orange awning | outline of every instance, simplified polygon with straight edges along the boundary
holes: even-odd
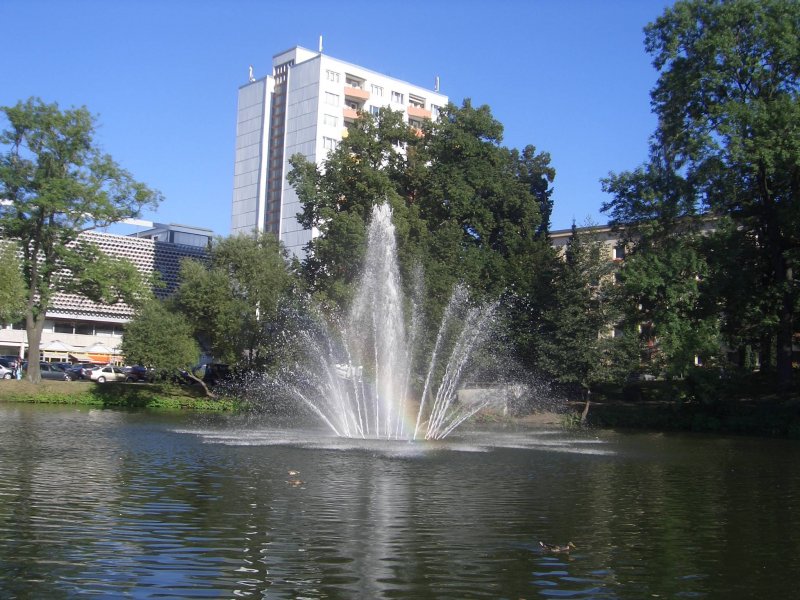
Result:
[[[88,353],[89,359],[91,362],[98,363],[109,363],[111,360],[111,355],[105,354],[100,354]]]

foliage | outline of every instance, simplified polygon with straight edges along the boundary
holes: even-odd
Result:
[[[0,242],[0,323],[16,322],[24,315],[26,296],[25,282],[19,267],[19,260],[17,254],[17,244],[11,241]]]
[[[646,28],[646,46],[660,75],[651,97],[660,125],[654,137],[670,158],[675,170],[683,175],[692,198],[717,216],[730,218],[739,233],[727,228],[725,238],[718,241],[730,251],[736,251],[736,242],[747,241],[747,265],[761,285],[736,290],[737,298],[726,294],[718,299],[724,312],[736,321],[743,298],[761,308],[761,319],[748,318],[748,323],[758,328],[758,337],[769,342],[769,352],[775,351],[778,380],[785,386],[790,385],[792,342],[800,301],[800,289],[794,277],[800,258],[800,152],[798,133],[800,108],[800,4],[792,0],[685,0],[677,3]],[[726,268],[725,252],[722,263],[721,268]]]
[[[677,174],[665,156],[659,154],[658,148],[653,148],[651,162],[631,173],[612,175],[603,181],[604,189],[613,194],[613,199],[602,207],[612,214],[611,224],[623,232],[622,243],[627,248],[625,260],[617,276],[618,285],[615,291],[617,305],[624,316],[623,327],[631,332],[639,330],[640,351],[644,361],[643,368],[653,374],[682,375],[694,366],[696,356],[708,362],[719,353],[718,316],[714,308],[705,302],[704,285],[708,270],[701,232],[705,220],[698,216],[694,199],[684,178]]]
[[[618,369],[626,373],[630,366],[630,359],[626,359],[620,339],[613,336],[613,326],[618,322],[618,316],[610,298],[612,292],[614,265],[606,254],[603,241],[592,237],[592,233],[579,233],[575,225],[562,261],[557,262],[552,282],[553,292],[550,302],[543,308],[540,326],[540,341],[537,348],[536,363],[548,376],[559,383],[577,385],[586,390],[598,382],[619,377]]]
[[[410,298],[421,266],[424,277],[423,311],[428,322],[438,322],[456,282],[465,282],[474,298],[496,298],[505,293],[512,306],[507,315],[525,320],[528,306],[545,288],[541,274],[547,272],[555,257],[546,239],[547,223],[541,214],[550,212],[553,175],[549,156],[528,145],[522,152],[501,147],[503,129],[486,105],[476,108],[467,99],[460,108],[451,104],[442,110],[438,122],[424,122],[421,132],[404,124],[402,114],[383,108],[376,117],[362,113],[335,150],[318,166],[298,155],[293,157],[290,178],[304,209],[300,219],[305,228],[316,228],[321,234],[311,242],[303,268],[311,292],[331,313],[347,309],[362,262],[366,243],[366,226],[374,204],[386,202],[392,205],[401,273]],[[527,352],[532,339],[526,322],[515,341]]]
[[[195,335],[217,360],[231,364],[238,364],[245,368],[264,368],[279,362],[284,348],[285,310],[293,301],[297,282],[286,261],[286,256],[276,238],[267,233],[257,237],[235,236],[217,240],[211,250],[210,265],[188,260],[183,262],[181,270],[181,284],[175,296],[175,306],[193,326]]]
[[[82,232],[137,216],[143,207],[157,205],[161,196],[135,180],[109,156],[101,152],[94,140],[95,120],[86,108],[62,110],[55,104],[46,104],[38,99],[31,99],[2,109],[10,126],[0,133],[0,143],[5,148],[0,157],[0,197],[8,201],[0,206],[0,230],[4,237],[14,239],[20,244],[23,276],[26,288],[26,325],[30,356],[38,356],[45,315],[55,294],[59,292],[79,293],[95,301],[113,303],[123,299],[134,304],[148,294],[149,288],[130,263],[103,256],[98,248],[79,237]],[[39,381],[38,361],[32,360],[28,376],[33,381]]]
[[[182,315],[168,309],[162,301],[152,300],[143,305],[128,324],[122,341],[121,350],[129,363],[143,365],[154,370],[159,374],[165,376],[172,375],[197,363],[199,356],[199,347],[193,337],[191,327]]]

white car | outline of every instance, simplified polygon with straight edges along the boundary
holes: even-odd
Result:
[[[92,370],[89,374],[90,379],[99,383],[103,383],[107,381],[125,381],[129,379],[128,376],[121,367],[113,366],[106,366],[104,367],[99,367]]]

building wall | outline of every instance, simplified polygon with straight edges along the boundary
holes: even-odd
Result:
[[[258,228],[259,208],[263,209],[264,194],[262,189],[266,182],[259,178],[266,156],[266,141],[267,129],[264,124],[268,121],[269,96],[271,89],[271,76],[240,87],[238,97],[238,102],[234,172],[234,185],[232,211],[232,234],[250,234]]]
[[[356,79],[363,87],[358,108],[370,113],[383,105],[405,112],[407,120],[438,117],[438,109],[447,104],[447,96],[317,52],[296,47],[274,55],[273,60],[273,74],[264,79],[242,86],[239,91],[239,99],[232,221],[232,233],[251,233],[255,228],[259,231],[274,231],[293,255],[303,258],[305,246],[317,232],[302,230],[295,216],[302,210],[297,196],[287,179],[290,169],[289,158],[298,153],[319,164],[343,137],[348,121],[354,119],[356,114],[345,102],[353,100],[353,86],[348,85],[348,77]],[[274,206],[270,193],[276,160],[280,165],[279,198]],[[277,100],[285,114],[285,119],[278,115],[270,115],[270,105]],[[417,107],[411,106],[411,96],[416,98]],[[283,102],[285,76],[285,107]]]

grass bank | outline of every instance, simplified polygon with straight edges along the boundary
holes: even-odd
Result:
[[[237,410],[238,404],[229,398],[211,399],[206,397],[199,386],[179,386],[164,384],[124,383],[99,383],[84,381],[67,382],[57,381],[43,381],[38,384],[33,384],[27,381],[3,380],[0,384],[0,402],[20,402],[98,406],[104,407],[182,409],[220,411]]]

